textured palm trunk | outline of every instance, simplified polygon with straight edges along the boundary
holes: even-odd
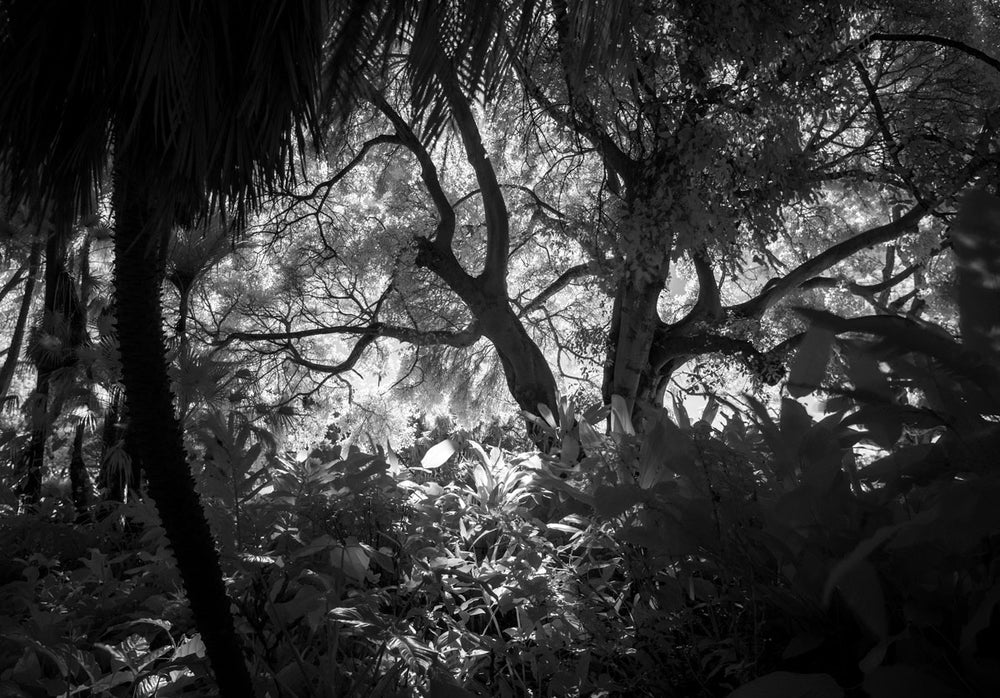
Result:
[[[61,361],[48,356],[46,352],[37,351],[33,354],[37,371],[37,380],[34,395],[34,403],[30,413],[32,428],[27,454],[27,473],[22,491],[23,498],[26,505],[33,506],[40,500],[43,475],[45,446],[52,422],[58,417],[58,407],[50,408],[50,382],[55,369]],[[68,314],[59,302],[61,295],[59,285],[66,282],[64,270],[67,242],[71,236],[73,219],[72,210],[61,201],[57,209],[54,229],[46,242],[45,267],[45,286],[40,331],[69,339],[65,332],[59,332],[56,326],[59,322],[68,323]]]
[[[155,192],[138,151],[133,161],[126,153],[119,153],[114,186],[115,230],[115,280],[118,329],[124,385],[130,424],[146,475],[148,491],[156,505],[173,552],[196,623],[201,634],[222,696],[241,698],[253,695],[252,683],[240,649],[216,548],[188,463],[169,379],[160,295],[159,249],[171,222],[158,217],[151,204]]]
[[[48,402],[50,371],[39,369],[34,394],[34,401],[30,416],[32,426],[30,439],[25,458],[26,474],[21,491],[22,498],[24,505],[30,508],[37,505],[41,496],[41,488],[44,466],[44,454],[48,431]]]
[[[120,417],[122,402],[122,396],[119,388],[113,388],[108,405],[105,410],[102,432],[101,466],[98,481],[98,487],[106,491],[107,499],[120,502],[124,501],[127,476],[123,478],[119,473],[112,472],[111,465],[111,458],[112,450],[123,437],[120,422]]]
[[[76,427],[70,463],[70,476],[72,500],[77,516],[77,521],[85,521],[89,516],[89,477],[83,455],[83,444],[85,433],[84,425],[81,421]]]

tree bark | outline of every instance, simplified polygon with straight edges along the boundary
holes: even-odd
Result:
[[[34,297],[37,275],[40,264],[40,241],[32,242],[28,265],[28,273],[25,283],[25,287],[11,339],[6,351],[6,356],[0,372],[0,411],[4,408],[7,402],[8,394],[19,361],[29,314]]]
[[[252,683],[240,648],[214,540],[201,505],[184,448],[181,427],[176,416],[168,372],[160,292],[159,247],[164,244],[171,222],[169,212],[155,210],[155,179],[138,152],[119,152],[116,165],[113,203],[116,217],[114,282],[123,377],[130,422],[148,483],[148,491],[156,506],[172,548],[198,629],[202,636],[222,696],[234,698],[254,695]]]
[[[70,478],[72,499],[78,522],[86,520],[89,514],[89,498],[88,494],[89,484],[89,478],[83,456],[83,444],[85,432],[83,421],[76,425],[70,465]]]
[[[484,335],[494,346],[500,358],[509,390],[520,408],[532,414],[539,414],[539,404],[548,407],[554,414],[558,414],[555,379],[544,356],[506,300],[497,299],[492,308],[482,310],[476,317]]]
[[[50,381],[53,373],[63,362],[66,349],[74,349],[68,329],[70,322],[70,304],[62,302],[73,293],[73,289],[60,287],[70,282],[65,267],[66,247],[72,231],[73,213],[67,202],[60,201],[55,204],[54,228],[46,241],[45,266],[45,286],[41,321],[38,328],[40,332],[63,340],[64,344],[51,351],[39,348],[32,352],[37,371],[36,387],[34,393],[34,403],[30,412],[31,435],[26,458],[27,473],[21,493],[27,506],[35,506],[40,499],[44,462],[45,445],[52,422],[57,417],[58,405],[50,413],[49,406]]]

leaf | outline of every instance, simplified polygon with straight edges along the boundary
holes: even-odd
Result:
[[[603,444],[603,438],[590,423],[582,420],[579,424],[579,431],[580,441],[583,449],[589,453],[595,453],[599,451]]]
[[[639,462],[639,486],[643,489],[649,489],[664,479],[668,471],[690,478],[696,478],[695,450],[688,435],[671,422],[663,410],[658,410],[654,422],[647,430],[640,447]]]
[[[795,359],[791,365],[787,386],[789,394],[793,397],[801,397],[811,393],[819,388],[825,375],[835,334],[827,329],[815,326],[809,329],[797,351]]]
[[[568,434],[563,437],[561,449],[561,462],[566,465],[573,465],[579,460],[580,450],[580,445],[576,438]]]
[[[977,637],[978,633],[990,627],[995,606],[1000,605],[1000,585],[995,587],[987,594],[961,632],[961,651],[972,655],[976,651]]]
[[[690,418],[684,405],[679,399],[675,393],[671,393],[671,397],[673,404],[676,421],[679,426],[683,429],[688,430],[691,428]]]
[[[876,360],[865,350],[855,347],[847,352],[846,371],[858,397],[879,403],[890,402],[892,398],[890,387],[886,375],[882,373]]]
[[[330,562],[332,566],[340,570],[353,581],[359,584],[365,580],[370,561],[370,555],[355,541],[349,538],[347,546],[338,546],[330,550]]]
[[[191,655],[201,658],[206,656],[206,651],[204,643],[201,638],[200,634],[196,634],[180,643],[172,655],[175,659]]]
[[[557,428],[558,425],[552,412],[548,406],[540,402],[537,406],[539,415],[545,420],[547,424],[553,428]]]
[[[845,694],[835,680],[827,674],[799,674],[787,672],[775,672],[761,677],[737,689],[729,694],[729,698],[842,698]]]
[[[443,465],[457,450],[457,444],[451,439],[447,439],[432,447],[426,452],[421,460],[421,467],[429,469],[434,469]]]

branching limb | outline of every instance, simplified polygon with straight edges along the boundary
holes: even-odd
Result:
[[[893,240],[907,232],[915,229],[918,224],[930,211],[930,204],[919,204],[904,215],[890,223],[867,230],[831,247],[796,267],[783,277],[771,280],[757,296],[745,302],[727,309],[731,316],[740,317],[759,318],[768,310],[789,294],[817,275],[861,250]]]
[[[986,64],[1000,72],[1000,60],[961,41],[929,34],[915,33],[874,33],[868,38],[872,41],[907,42],[923,42],[957,50],[966,54]]]
[[[333,365],[323,364],[306,359],[290,341],[283,346],[292,362],[313,371],[334,375],[338,375],[352,370],[362,356],[367,347],[373,343],[377,337],[375,334],[361,337],[357,342],[346,359],[338,364]]]
[[[548,300],[575,281],[594,274],[594,263],[582,263],[571,267],[566,270],[535,297],[521,308],[517,315],[521,318],[542,307]]]
[[[484,270],[480,278],[483,285],[498,293],[506,294],[506,286],[510,240],[508,211],[495,171],[486,151],[468,99],[461,91],[454,73],[442,66],[438,66],[437,77],[442,86],[452,114],[452,118],[462,140],[467,159],[474,171],[481,194],[487,234]]]
[[[370,89],[369,99],[389,120],[395,129],[399,142],[415,156],[421,168],[421,178],[436,209],[439,219],[435,237],[435,244],[450,254],[455,230],[455,214],[454,209],[443,189],[436,167],[428,151],[407,122],[376,89]]]
[[[382,144],[393,144],[402,145],[402,140],[398,135],[390,134],[383,134],[365,142],[357,154],[352,158],[350,162],[333,176],[315,185],[311,193],[299,195],[289,194],[290,198],[298,202],[309,201],[317,197],[322,190],[328,190],[335,186],[357,166],[361,163],[372,148]]]

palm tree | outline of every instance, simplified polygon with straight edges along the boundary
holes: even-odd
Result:
[[[420,67],[428,44],[441,40],[440,24],[450,22],[451,56],[463,65],[461,73],[473,87],[497,64],[493,29],[502,21],[505,3],[437,0],[308,0],[227,2],[131,0],[66,3],[59,0],[7,0],[0,4],[0,164],[21,198],[40,206],[57,199],[79,216],[90,212],[95,188],[110,165],[112,171],[117,319],[126,399],[151,496],[158,507],[222,696],[252,696],[252,683],[239,648],[216,550],[191,476],[167,372],[160,290],[170,230],[220,209],[233,206],[238,221],[270,187],[291,177],[293,154],[319,122],[318,96],[325,91],[335,112],[344,113],[357,93],[353,79],[403,31],[414,46],[414,73],[428,85],[421,98],[426,108],[437,96],[430,69]]]
[[[254,202],[268,183],[286,176],[297,122],[314,122],[323,47],[331,17],[322,2],[252,3],[150,2],[69,3],[13,0],[3,5],[0,17],[0,159],[24,198],[40,202],[56,199],[78,214],[87,212],[95,188],[112,155],[116,261],[114,277],[125,392],[149,486],[171,543],[199,630],[223,696],[252,696],[252,684],[237,641],[217,554],[188,466],[167,373],[160,301],[161,260],[170,229],[214,207],[233,202],[240,209]]]

